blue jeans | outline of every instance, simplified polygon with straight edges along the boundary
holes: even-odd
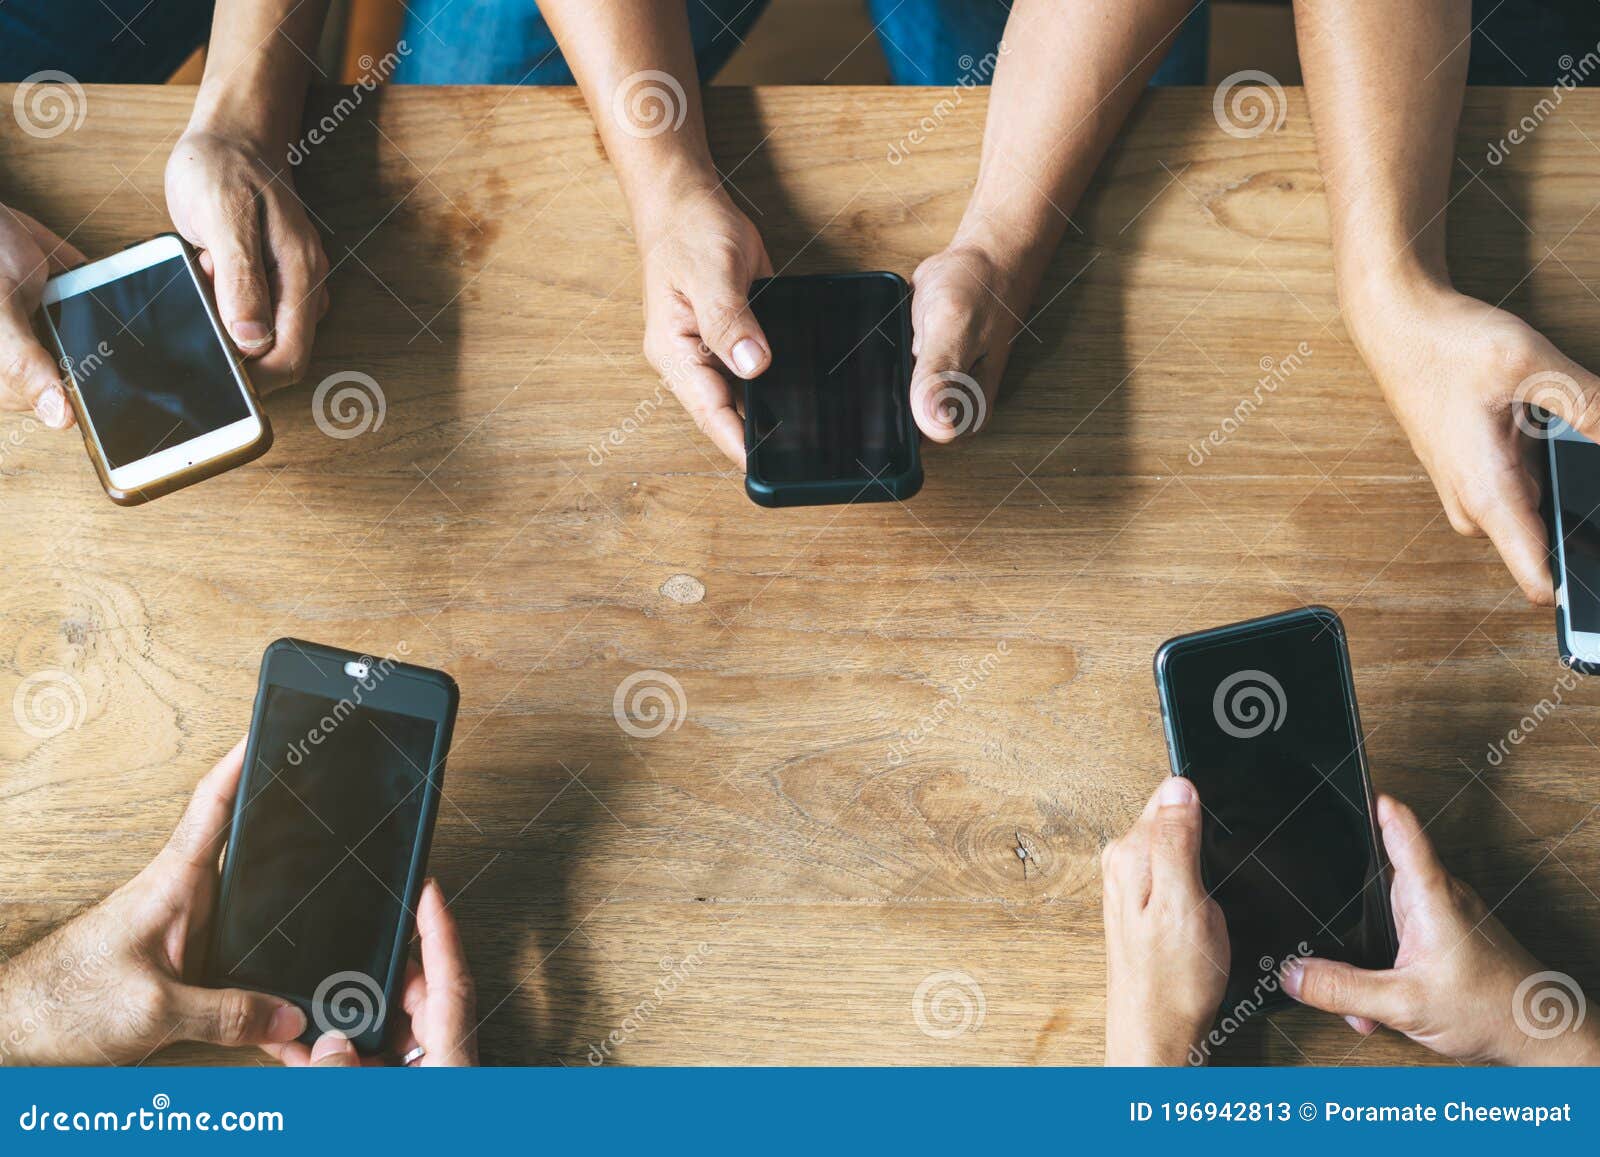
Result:
[[[403,38],[411,51],[393,76],[400,83],[568,85],[574,78],[534,0],[410,0]],[[952,86],[967,77],[978,78],[973,65],[997,50],[1012,0],[864,0],[896,84]],[[686,0],[700,79],[713,78],[737,49],[766,7],[768,0]],[[1154,83],[1204,84],[1209,20],[1202,3],[1186,23]]]
[[[0,82],[17,82],[43,70],[63,71],[84,83],[160,83],[207,38],[213,0],[4,0],[0,0]],[[395,79],[417,83],[571,83],[571,76],[533,0],[410,0],[405,36],[410,50]],[[1580,60],[1600,43],[1600,5],[1591,0],[1474,0],[1474,29],[1469,80],[1474,84],[1550,85],[1566,72],[1562,59]],[[982,58],[998,43],[1010,0],[862,0],[869,6],[896,83],[950,85],[964,77],[963,57]],[[686,0],[702,77],[712,77],[730,57],[768,0]],[[1154,79],[1155,83],[1200,84],[1206,82],[1207,0],[1201,0]],[[1590,73],[1582,83],[1600,83],[1600,73]]]

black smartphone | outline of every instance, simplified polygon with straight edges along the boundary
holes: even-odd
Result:
[[[1555,582],[1558,649],[1563,663],[1587,675],[1600,671],[1600,447],[1552,415],[1547,415],[1539,433],[1546,439],[1548,483],[1545,500],[1552,547],[1552,568]]]
[[[755,282],[749,303],[769,342],[773,357],[767,372],[745,383],[746,490],[752,500],[767,507],[902,500],[915,495],[922,483],[918,433],[910,408],[911,349],[910,286],[893,272],[777,277]]]
[[[1277,971],[1289,957],[1323,957],[1375,970],[1392,966],[1397,950],[1386,861],[1382,853],[1343,625],[1334,611],[1324,607],[1307,608],[1174,638],[1159,647],[1154,666],[1172,772],[1194,781],[1203,810],[1202,871],[1205,886],[1224,912],[1232,952],[1225,1011],[1247,1001],[1264,1008],[1286,999],[1279,990]]]
[[[271,643],[263,656],[258,690],[212,929],[206,981],[216,986],[254,988],[297,1003],[307,1013],[307,1042],[328,1031],[341,1031],[364,1053],[378,1052],[387,1038],[389,1014],[400,994],[458,701],[456,683],[443,672],[288,638]]]

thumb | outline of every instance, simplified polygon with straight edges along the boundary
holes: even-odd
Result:
[[[1345,963],[1320,959],[1294,959],[1284,965],[1281,975],[1284,991],[1295,1000],[1310,1007],[1344,1016],[1371,1020],[1399,1028],[1406,1019],[1401,978],[1393,971],[1368,971]]]
[[[1600,378],[1551,346],[1548,351],[1559,368],[1545,370],[1532,374],[1519,385],[1517,395],[1519,400],[1554,413],[1576,431],[1592,441],[1600,441]]]
[[[753,379],[765,371],[772,362],[769,343],[749,304],[747,288],[724,277],[713,282],[700,284],[691,291],[691,302],[702,342],[741,379]]]
[[[298,1037],[306,1028],[306,1016],[300,1008],[277,997],[243,989],[210,989],[179,985],[171,995],[180,1023],[173,1036],[181,1039],[230,1047],[287,1043]]]
[[[976,344],[967,329],[925,328],[918,330],[918,350],[910,390],[912,413],[922,433],[936,443],[948,443],[965,434],[978,431],[986,420],[989,402],[983,387],[969,371],[977,359]]]
[[[317,1039],[310,1052],[310,1064],[315,1067],[359,1067],[360,1059],[355,1047],[349,1039],[337,1032],[327,1032]]]
[[[214,294],[223,323],[240,352],[247,356],[260,355],[274,343],[271,322],[273,312],[262,252],[261,228],[257,206],[252,202],[234,214],[219,210],[222,219],[214,223],[204,240],[211,257]]]
[[[16,296],[11,296],[0,307],[0,406],[8,410],[32,410],[40,422],[53,429],[64,429],[72,424],[73,412],[63,391],[61,370],[37,339],[28,316]]]

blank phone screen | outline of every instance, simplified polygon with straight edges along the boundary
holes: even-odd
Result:
[[[268,990],[309,1001],[324,980],[349,971],[364,974],[381,990],[393,955],[424,803],[424,785],[435,742],[436,722],[277,686],[270,688],[259,727],[258,756],[248,775],[243,814],[229,847],[229,892],[221,912],[215,973],[220,983]]]
[[[755,284],[750,304],[768,339],[773,358],[769,370],[745,387],[752,435],[749,463],[752,474],[769,483],[856,480],[868,485],[873,477],[897,477],[909,471],[914,430],[909,413],[904,284],[893,277],[781,278]]]
[[[1231,945],[1229,1005],[1247,996],[1291,955],[1312,955],[1379,969],[1391,965],[1386,891],[1371,830],[1367,790],[1346,679],[1342,643],[1326,621],[1306,617],[1226,641],[1180,645],[1169,656],[1166,672],[1172,726],[1184,772],[1196,784],[1203,809],[1202,870],[1205,884],[1224,911]]]
[[[122,467],[250,416],[246,401],[184,259],[175,257],[47,306],[95,434],[112,469]]]
[[[1600,633],[1600,447],[1587,440],[1559,437],[1552,442],[1557,482],[1564,577],[1570,631]]]

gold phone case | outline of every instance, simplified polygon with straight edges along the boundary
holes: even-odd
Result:
[[[248,410],[260,423],[261,433],[255,441],[214,459],[178,470],[132,490],[117,489],[110,481],[110,468],[99,448],[86,418],[86,409],[73,374],[64,373],[66,392],[87,451],[104,491],[113,502],[123,506],[136,506],[240,466],[265,454],[273,442],[271,427],[241,360],[231,344],[221,336],[224,332],[208,280],[199,268],[193,248],[177,234],[165,233],[151,238],[170,236],[179,241],[182,256],[199,290],[202,303],[234,370],[243,384]],[[65,367],[69,360],[54,326],[46,320],[44,327],[55,349],[59,364]]]

